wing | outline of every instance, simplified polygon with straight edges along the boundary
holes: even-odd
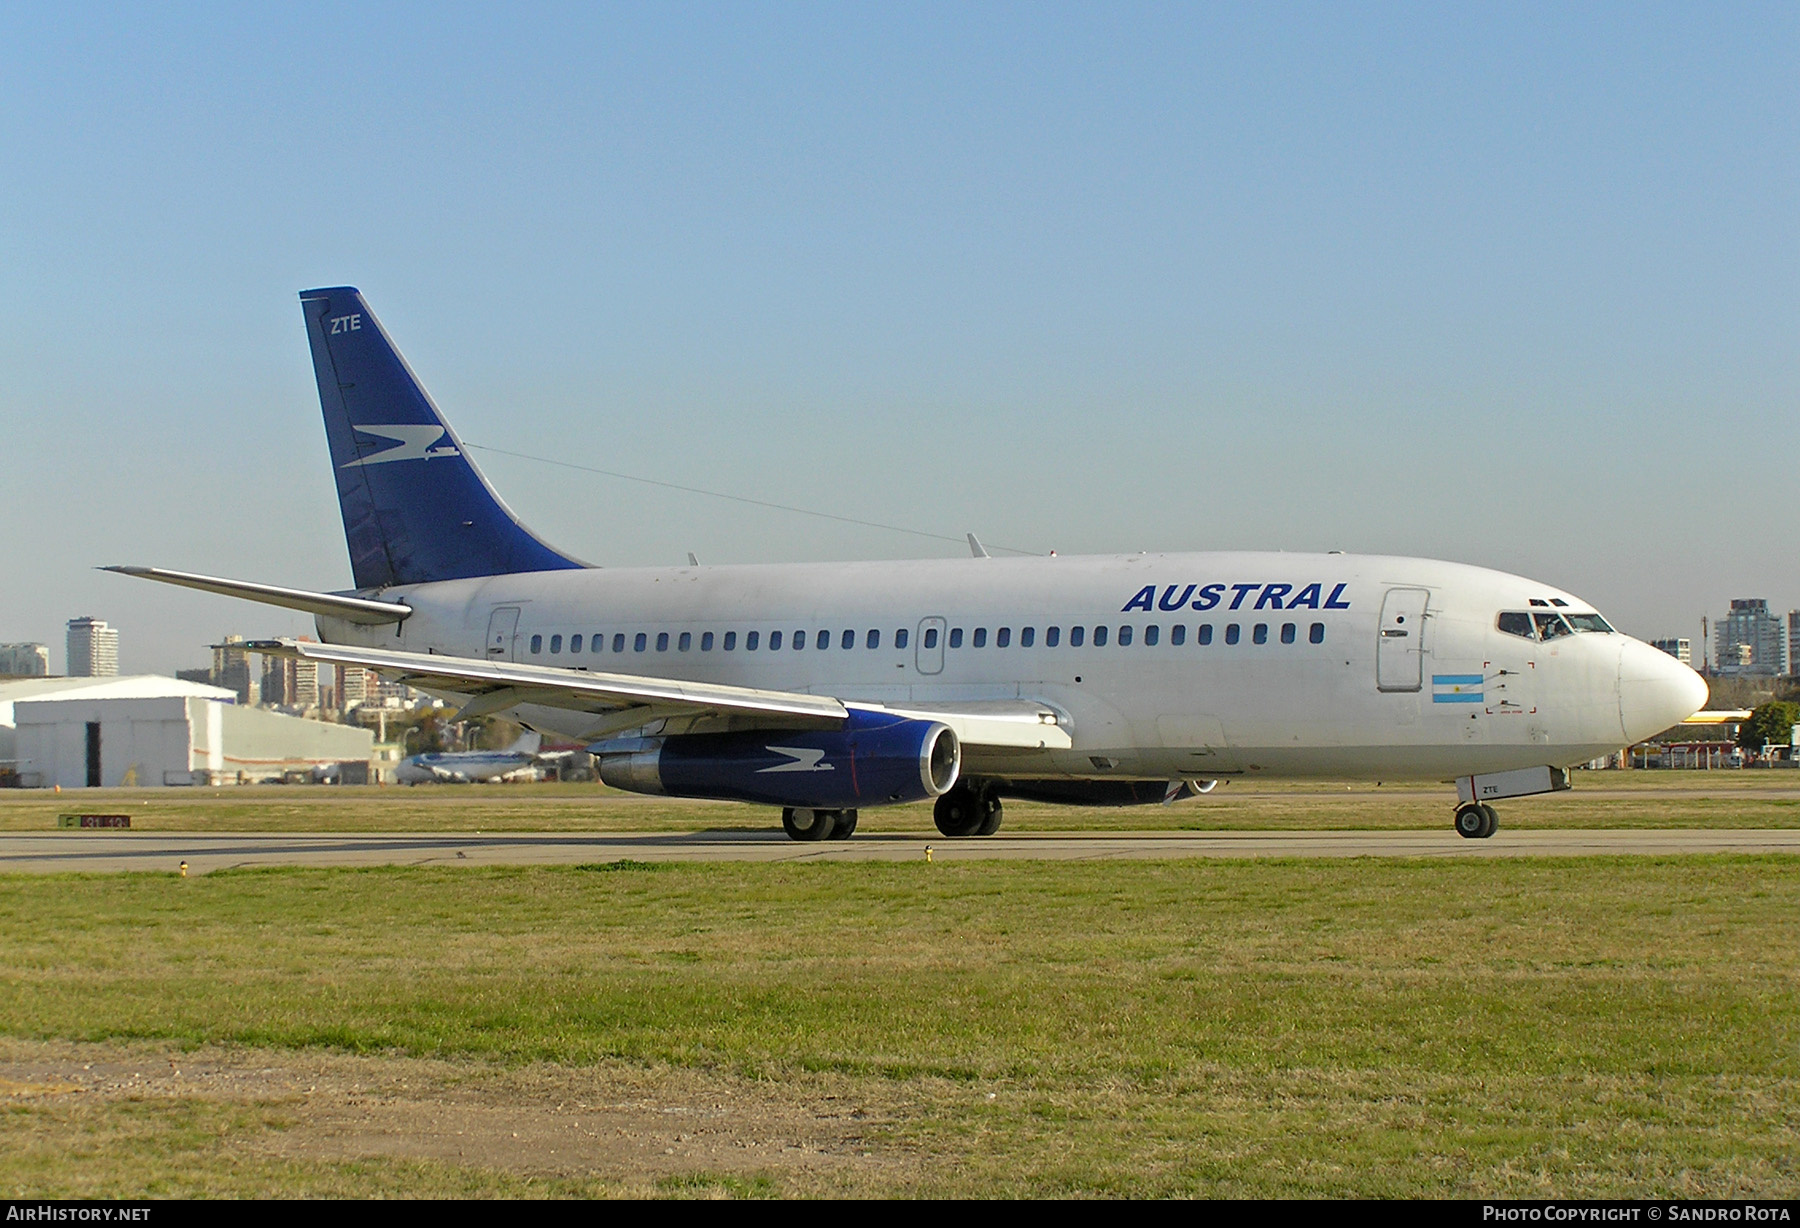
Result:
[[[1022,700],[971,701],[954,704],[885,705],[824,696],[699,682],[289,640],[245,643],[247,651],[371,669],[419,688],[470,696],[456,719],[487,715],[527,703],[589,714],[596,718],[595,737],[670,717],[752,717],[778,728],[837,728],[853,708],[883,711],[946,723],[962,741],[973,745],[1065,749],[1072,745],[1066,719],[1048,705]]]

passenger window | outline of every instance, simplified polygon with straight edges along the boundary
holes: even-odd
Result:
[[[829,648],[830,642],[830,633],[826,630],[821,630],[817,632],[815,646],[820,650],[824,650]]]
[[[702,634],[701,643],[701,652],[712,652],[714,645],[714,633],[709,631]]]
[[[1240,628],[1238,624],[1233,623],[1227,625],[1225,629],[1225,642],[1229,645],[1236,645],[1240,639]]]
[[[998,648],[1005,648],[1009,646],[1011,641],[1011,629],[1002,627],[996,631],[995,646]]]
[[[641,632],[635,634],[633,646],[635,652],[644,652],[648,646],[647,634]]]
[[[923,641],[923,647],[928,650],[936,648],[938,641],[938,629],[934,628],[930,628],[926,630]]]
[[[1322,623],[1314,623],[1310,625],[1309,634],[1309,641],[1313,644],[1319,644],[1324,642],[1325,638],[1325,625]]]
[[[1529,639],[1535,639],[1531,615],[1524,612],[1504,612],[1498,615],[1497,626],[1501,632]]]
[[[533,655],[541,653],[543,644],[543,638],[541,634],[535,634],[530,638],[529,650]]]
[[[745,647],[746,651],[754,651],[758,650],[760,634],[758,631],[752,631],[746,634]]]
[[[1210,645],[1213,641],[1214,631],[1212,624],[1202,624],[1197,631],[1197,643],[1202,646]]]
[[[1046,648],[1055,648],[1060,644],[1061,630],[1059,627],[1053,626],[1046,629],[1045,644]]]
[[[1023,649],[1033,647],[1035,639],[1035,629],[1031,627],[1026,627],[1021,629],[1020,634],[1020,645]]]
[[[669,645],[669,633],[663,632],[657,634],[656,649],[659,652],[666,652]]]
[[[581,654],[583,645],[583,635],[577,634],[571,637],[570,646],[570,650],[571,654]]]
[[[1154,646],[1159,643],[1160,635],[1160,629],[1156,624],[1152,624],[1145,627],[1144,642],[1146,646]]]
[[[963,629],[959,628],[954,628],[950,630],[948,640],[948,647],[952,649],[958,649],[962,646],[964,635]]]
[[[895,633],[895,647],[899,650],[903,650],[908,646],[909,632],[907,628],[900,628]]]
[[[679,651],[684,652],[691,650],[692,638],[691,632],[684,631],[680,634],[677,646]]]
[[[1284,644],[1293,644],[1296,642],[1297,632],[1296,624],[1287,623],[1282,625],[1280,633],[1280,642]]]
[[[736,650],[737,634],[735,631],[729,631],[724,634],[722,642],[722,649],[727,652]]]
[[[550,652],[553,654],[560,654],[563,642],[563,636],[559,634],[551,636],[550,645]]]
[[[769,651],[779,651],[782,647],[783,633],[779,630],[771,632],[769,639]]]
[[[1253,642],[1258,645],[1266,644],[1268,640],[1268,625],[1263,623],[1254,624],[1253,631]]]
[[[1129,625],[1121,625],[1118,630],[1117,644],[1122,647],[1131,645],[1133,641],[1134,633],[1133,627]]]
[[[880,645],[880,634],[878,630],[874,629],[870,629],[867,633],[865,643],[867,649],[872,650],[878,649]]]
[[[985,647],[987,642],[987,630],[984,628],[976,628],[973,634],[972,646],[976,648]]]
[[[802,630],[796,630],[793,634],[791,641],[792,650],[805,650],[807,643],[806,633]]]
[[[1181,646],[1185,644],[1186,636],[1186,625],[1178,624],[1171,627],[1170,634],[1170,642],[1172,646]]]
[[[612,651],[616,653],[622,653],[625,649],[625,635],[622,633],[615,633],[612,644]]]
[[[855,642],[855,634],[853,630],[846,629],[842,632],[841,643],[841,648],[845,650],[850,650],[854,648]]]
[[[1538,613],[1533,616],[1539,637],[1546,642],[1571,633],[1566,623],[1556,613]]]
[[[1072,626],[1069,632],[1069,645],[1073,648],[1078,648],[1083,646],[1085,637],[1085,629],[1081,626]]]
[[[1094,647],[1102,647],[1106,645],[1108,640],[1108,628],[1103,625],[1099,625],[1094,628],[1092,642]]]

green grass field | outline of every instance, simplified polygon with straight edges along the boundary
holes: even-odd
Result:
[[[501,869],[227,872],[191,879],[157,875],[11,877],[0,887],[0,1056],[16,1073],[0,1082],[0,1188],[6,1195],[658,1193],[672,1195],[1800,1196],[1800,860],[1775,856],[1565,860],[708,864]],[[534,1129],[604,1083],[618,1114],[675,1102],[720,1106],[715,1124],[634,1160],[615,1149],[599,1160],[527,1147]],[[72,1090],[84,1060],[178,1065],[203,1060],[364,1080],[327,1122],[305,1090],[193,1095],[167,1080],[110,1098]],[[478,1155],[354,1142],[411,1096],[443,1109],[406,1118],[413,1130],[488,1129]],[[73,1071],[65,1087],[16,1071],[52,1051]],[[799,1109],[830,1148],[775,1145]],[[719,1143],[691,1160],[679,1148]]]
[[[56,794],[41,790],[0,790],[0,831],[54,829],[58,814],[75,811],[129,812],[134,829],[250,832],[684,830],[778,826],[778,813],[770,807],[653,798],[619,793],[595,784],[377,787],[253,786],[204,789],[85,790]],[[1172,805],[1117,808],[1068,807],[1009,801],[1005,810],[1007,831],[1241,829],[1448,828],[1455,795],[1451,786],[1436,782],[1278,782],[1247,780],[1223,783],[1210,795]],[[1800,827],[1800,771],[1576,772],[1572,791],[1506,801],[1500,806],[1508,830],[1541,827]],[[931,807],[921,804],[862,811],[860,830],[931,832]]]

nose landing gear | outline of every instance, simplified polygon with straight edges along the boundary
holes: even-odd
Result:
[[[1485,839],[1494,835],[1498,826],[1497,812],[1489,805],[1478,803],[1466,803],[1458,807],[1454,820],[1455,829],[1460,836],[1470,839]]]

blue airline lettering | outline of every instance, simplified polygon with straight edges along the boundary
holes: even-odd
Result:
[[[1335,583],[1328,596],[1323,596],[1323,582],[1308,583],[1295,592],[1293,583],[1260,583],[1166,585],[1159,597],[1156,585],[1146,585],[1135,593],[1121,608],[1121,612],[1161,610],[1172,613],[1188,606],[1199,612],[1218,608],[1228,588],[1233,596],[1226,609],[1240,610],[1252,593],[1260,593],[1250,608],[1256,611],[1269,610],[1327,609],[1342,610],[1351,608],[1351,602],[1344,597],[1348,582]]]
[[[1158,604],[1159,608],[1164,611],[1176,611],[1185,607],[1195,590],[1196,585],[1189,583],[1179,597],[1174,596],[1177,587],[1171,583],[1165,590]]]

